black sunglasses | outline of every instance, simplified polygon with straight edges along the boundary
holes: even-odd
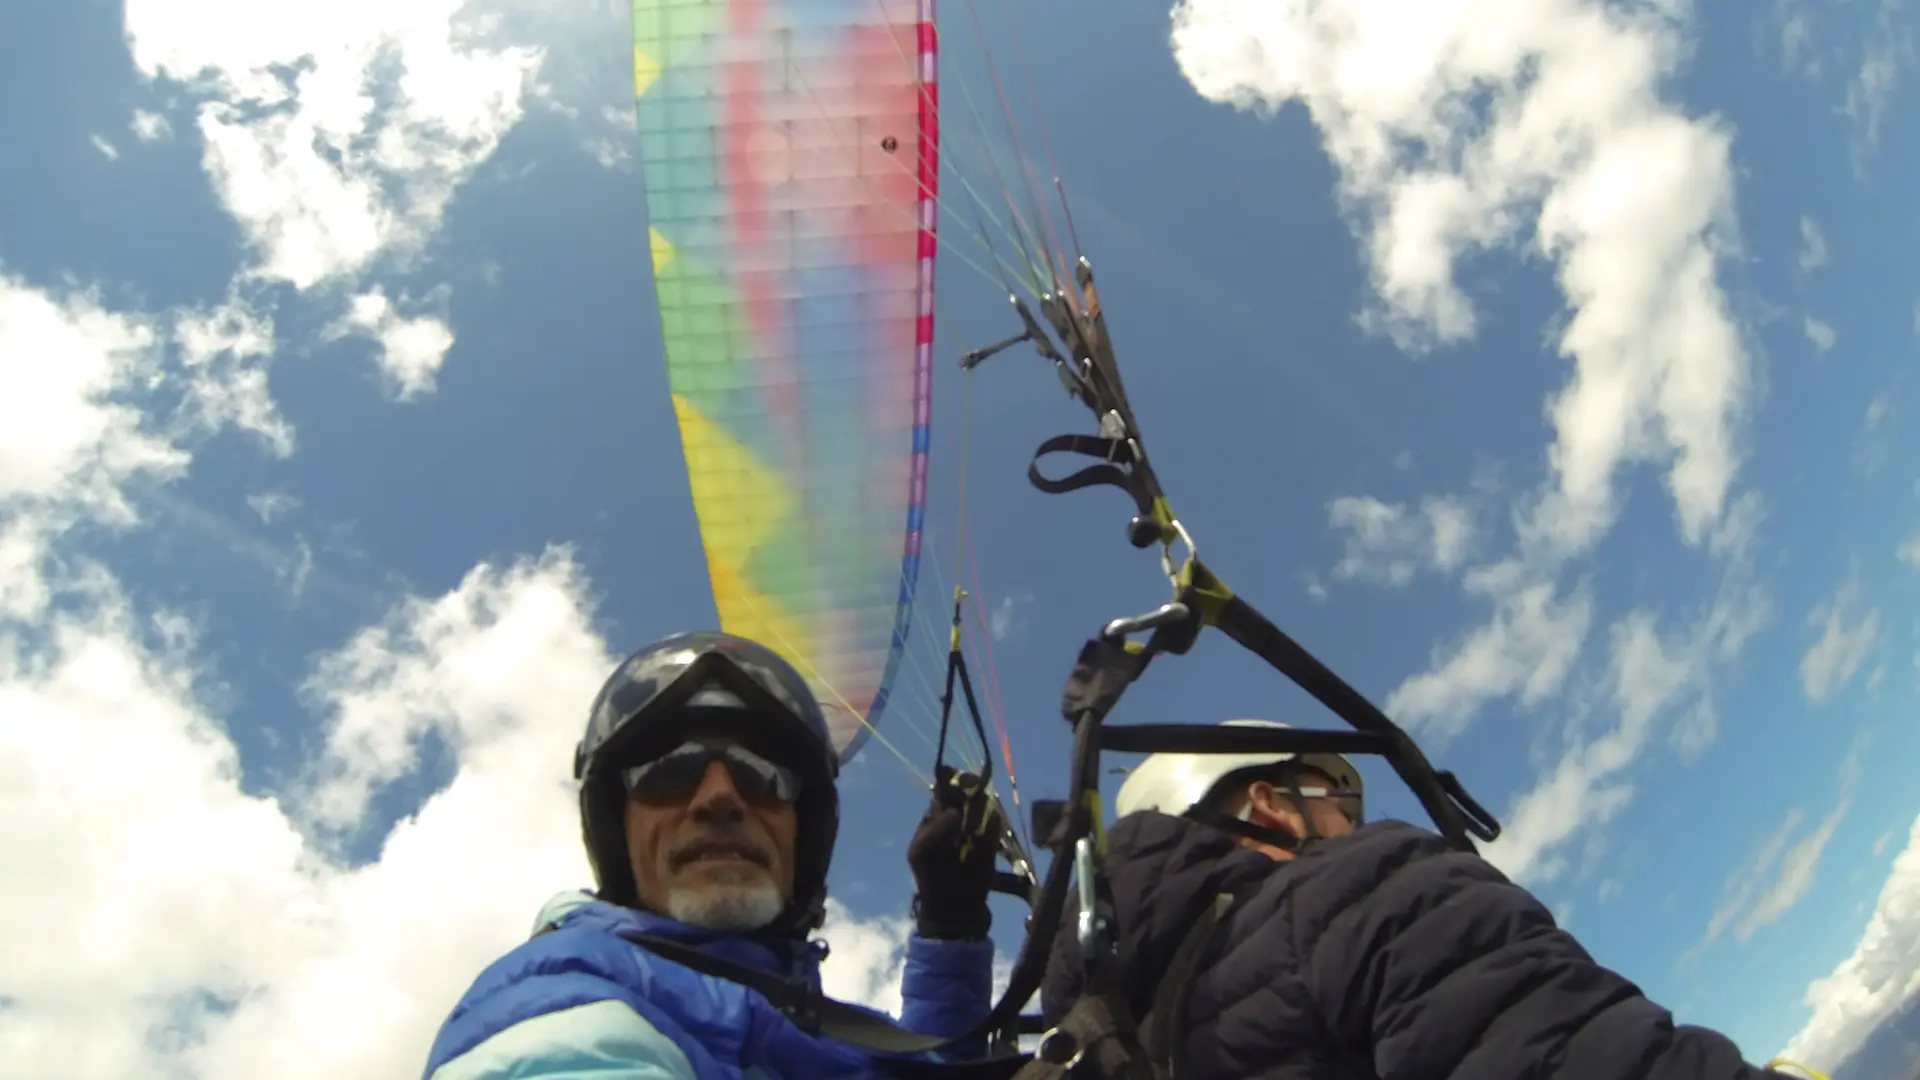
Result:
[[[679,802],[691,797],[703,781],[712,762],[723,763],[736,790],[749,801],[775,801],[788,804],[796,802],[802,786],[796,773],[732,741],[697,740],[688,742],[651,761],[624,769],[621,774],[627,792],[649,802]]]

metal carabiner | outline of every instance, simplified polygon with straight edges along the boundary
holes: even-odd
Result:
[[[1083,959],[1092,955],[1105,928],[1099,915],[1096,885],[1096,870],[1091,837],[1082,837],[1075,844],[1075,865],[1079,902],[1077,933]]]
[[[1136,616],[1119,618],[1110,621],[1102,628],[1101,636],[1109,640],[1122,640],[1133,634],[1154,629],[1186,619],[1191,613],[1187,605],[1177,600],[1162,605],[1151,612]]]

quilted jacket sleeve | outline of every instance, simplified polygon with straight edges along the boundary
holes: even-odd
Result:
[[[1655,1080],[1755,1080],[1774,1075],[1745,1062],[1733,1041],[1709,1029],[1681,1025],[1624,977],[1596,962],[1534,896],[1480,857],[1455,851],[1431,832],[1408,826],[1377,830],[1357,849],[1301,880],[1292,927],[1304,961],[1301,975],[1338,1043],[1370,1048],[1375,1073],[1384,1080],[1495,1076]]]
[[[426,1080],[695,1080],[695,1072],[685,1053],[646,1018],[622,1000],[604,999],[526,1018],[431,1067]]]
[[[901,1026],[929,1036],[957,1036],[975,1025],[990,1012],[992,1004],[992,967],[995,949],[991,939],[973,941],[928,939],[915,935],[909,938],[902,988]],[[959,1043],[939,1055],[948,1060],[984,1057],[987,1049],[984,1038]]]
[[[593,935],[562,931],[526,942],[484,970],[438,1031],[423,1072],[426,1080],[697,1080],[702,1072],[688,1052],[699,1045],[689,1032],[647,995],[609,975],[620,956]],[[737,1018],[717,1015],[722,1024]]]

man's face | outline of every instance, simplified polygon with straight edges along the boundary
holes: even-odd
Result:
[[[688,745],[650,764],[648,771],[629,787],[625,818],[628,854],[639,897],[647,907],[682,922],[711,929],[741,931],[757,929],[772,921],[790,902],[793,891],[797,815],[794,803],[765,781],[765,759],[725,739]],[[734,748],[731,762],[724,757],[728,747]]]
[[[1315,837],[1328,838],[1347,835],[1353,831],[1354,824],[1341,810],[1336,799],[1331,797],[1299,797],[1287,788],[1262,780],[1248,785],[1241,808],[1249,810],[1249,823],[1287,833],[1297,838]],[[1302,789],[1336,789],[1335,781],[1318,770],[1300,766],[1294,772],[1293,788]],[[1249,839],[1243,839],[1242,843],[1282,860],[1295,857],[1290,851]]]

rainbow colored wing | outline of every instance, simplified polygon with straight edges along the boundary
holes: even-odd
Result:
[[[721,627],[779,650],[812,680],[829,717],[842,760],[851,759],[882,712],[907,637],[919,560],[928,446],[938,142],[933,0],[634,0],[634,53],[639,143],[669,381]]]

